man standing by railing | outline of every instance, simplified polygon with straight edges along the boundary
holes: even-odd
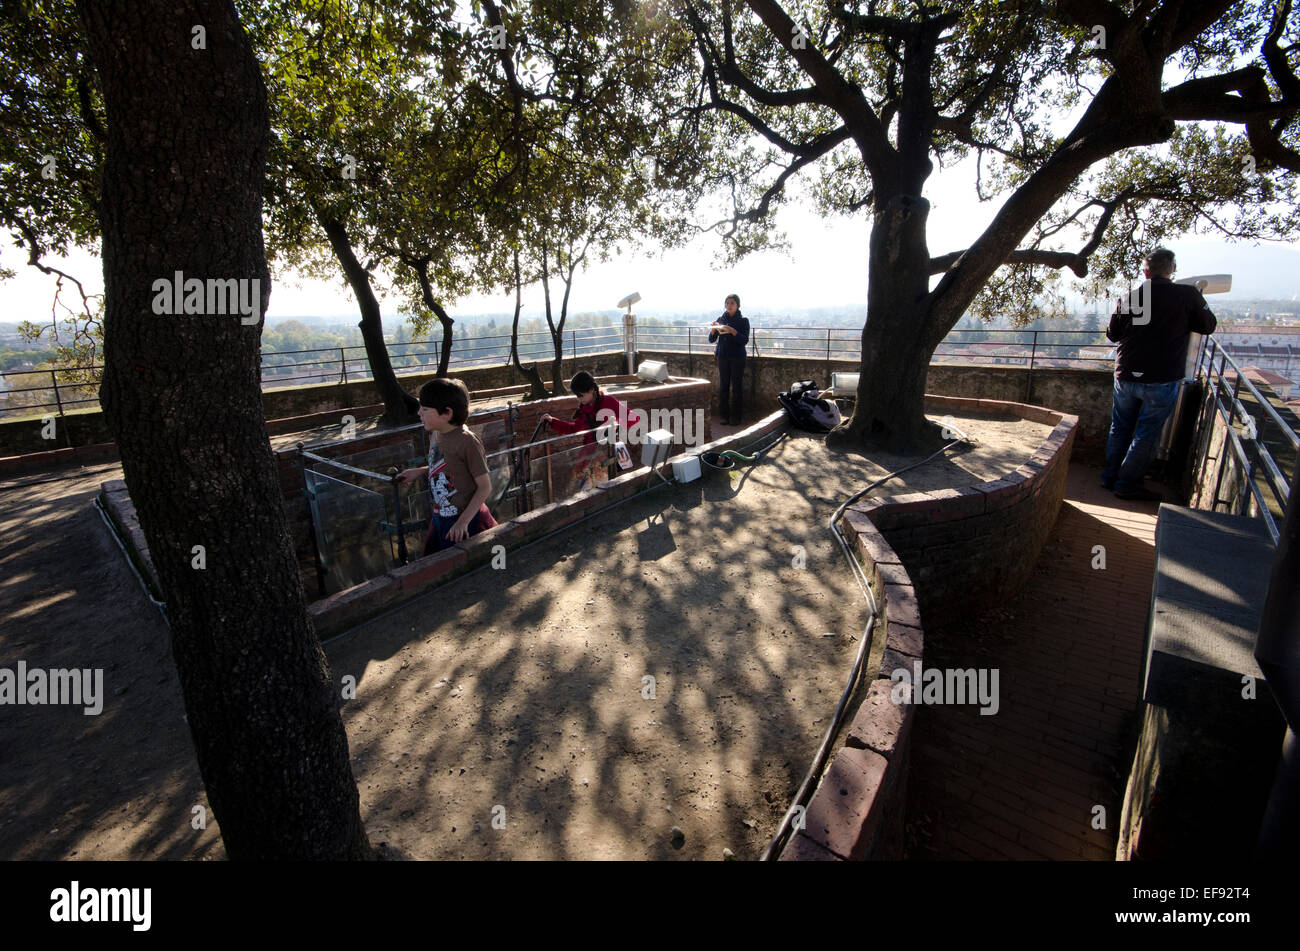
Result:
[[[1158,247],[1144,260],[1144,273],[1148,281],[1120,301],[1107,330],[1108,339],[1118,344],[1112,413],[1102,485],[1121,499],[1162,501],[1163,494],[1145,488],[1142,482],[1163,427],[1176,402],[1184,374],[1189,333],[1212,334],[1218,323],[1198,288],[1173,283],[1176,262],[1174,252]]]

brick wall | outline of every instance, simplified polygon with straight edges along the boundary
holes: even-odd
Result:
[[[286,420],[288,426],[267,426],[270,433],[293,431],[337,420],[341,414],[350,413],[360,419],[383,413],[382,400],[372,380],[332,384],[314,384],[266,390],[262,393],[263,411],[267,420]],[[57,449],[92,447],[108,458],[117,458],[112,436],[101,411],[96,409],[70,413],[57,419],[56,440],[43,440],[41,418],[0,419],[0,457],[37,453],[46,454]],[[510,364],[452,370],[450,376],[463,380],[474,393],[506,387],[523,386],[524,380]],[[622,352],[612,352],[564,359],[566,381],[577,369],[586,369],[598,376],[622,373],[627,366]],[[398,376],[402,389],[414,395],[423,383],[436,376],[433,372]],[[67,458],[84,463],[84,458],[66,452],[47,461],[33,460],[47,467]],[[548,363],[539,367],[547,384],[550,367]],[[0,472],[8,470],[8,466],[0,464]]]
[[[943,363],[929,366],[926,389],[929,394],[1011,402],[1056,407],[1078,417],[1075,439],[1078,458],[1099,462],[1102,458],[1111,418],[1113,375],[1111,369],[1075,369],[1004,366],[973,366]],[[829,387],[832,372],[858,372],[858,361],[761,355],[747,359],[745,376],[746,418],[780,409],[775,394],[786,391],[793,381],[814,378],[822,387]],[[637,359],[664,360],[673,374],[686,374],[718,384],[717,368],[711,357],[663,352],[641,352]]]

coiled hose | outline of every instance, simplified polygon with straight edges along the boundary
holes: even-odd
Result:
[[[700,458],[703,465],[718,471],[730,471],[734,469],[737,463],[750,464],[757,462],[786,436],[787,432],[783,428],[772,441],[757,451],[750,455],[734,450],[711,451],[701,454]]]

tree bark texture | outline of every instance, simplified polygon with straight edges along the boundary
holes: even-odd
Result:
[[[231,859],[369,858],[339,705],[341,697],[307,614],[262,411],[260,383],[261,319],[270,291],[262,234],[262,195],[268,121],[265,88],[247,38],[230,1],[202,0],[180,5],[161,0],[78,1],[78,7],[104,92],[109,132],[100,211],[106,296],[105,361],[101,399],[168,606],[173,651],[201,775]],[[177,271],[187,279],[257,281],[257,320],[245,325],[239,314],[157,314],[153,282],[174,279]]]

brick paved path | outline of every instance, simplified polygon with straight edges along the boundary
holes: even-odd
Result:
[[[977,706],[919,707],[910,780],[907,824],[909,857],[927,859],[1113,859],[1138,698],[1144,636],[1153,572],[1156,503],[1121,502],[1099,487],[1100,469],[1071,464],[1064,503],[1033,575],[1019,595],[1002,609],[959,625],[927,632],[925,666],[998,668],[1000,708],[995,715],[981,716]],[[1097,545],[1105,547],[1105,570],[1092,568]],[[1104,829],[1093,828],[1096,805],[1104,807]]]

